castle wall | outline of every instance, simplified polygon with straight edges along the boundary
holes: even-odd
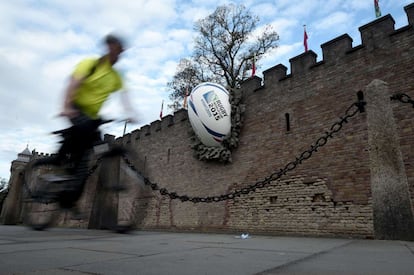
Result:
[[[227,164],[197,160],[191,147],[194,141],[186,110],[181,110],[132,132],[116,141],[130,147],[134,153],[130,160],[150,181],[179,195],[202,197],[221,195],[248,187],[278,171],[306,151],[343,116],[350,105],[357,101],[357,91],[367,92],[367,87],[375,78],[387,82],[388,94],[405,93],[414,97],[414,30],[413,25],[414,3],[406,7],[409,25],[398,30],[394,29],[394,20],[389,14],[359,28],[363,44],[352,46],[352,38],[345,34],[322,45],[323,60],[317,62],[317,55],[312,50],[290,59],[290,75],[285,66],[280,64],[265,71],[263,79],[254,77],[243,83],[241,88],[246,109],[239,147],[232,152],[232,162]],[[173,200],[151,189],[121,166],[120,179],[131,187],[130,192],[121,195],[114,205],[119,206],[118,220],[134,219],[137,228],[185,231],[247,232],[255,234],[285,234],[333,236],[347,236],[373,238],[391,238],[379,234],[379,229],[391,219],[379,220],[377,213],[387,205],[377,208],[378,196],[371,191],[377,185],[373,179],[373,138],[376,134],[369,125],[367,112],[374,107],[367,100],[367,111],[351,118],[338,133],[308,159],[271,184],[231,200],[208,203],[196,203]],[[394,119],[397,155],[401,156],[401,166],[395,165],[402,183],[408,206],[407,218],[414,212],[414,123],[412,106],[393,101],[391,105],[391,115]],[[97,183],[103,176],[97,172],[88,181],[89,190],[81,201],[94,214]],[[408,238],[414,238],[414,228],[408,228]],[[99,228],[99,222],[93,222],[93,228]],[[387,179],[379,177],[382,184]]]
[[[360,28],[362,44],[352,48],[352,38],[345,34],[322,45],[323,59],[318,63],[316,53],[309,51],[291,59],[289,76],[285,66],[278,65],[264,72],[263,86],[260,78],[254,78],[242,84],[242,88],[246,107],[245,121],[241,134],[239,147],[233,151],[233,163],[225,164],[202,162],[195,159],[191,147],[191,127],[183,110],[132,133],[121,142],[128,143],[145,161],[145,172],[150,180],[180,195],[199,196],[211,196],[224,194],[251,185],[277,171],[305,151],[337,121],[351,104],[357,100],[357,91],[363,91],[372,80],[380,79],[388,83],[390,94],[401,92],[412,94],[414,82],[412,78],[414,57],[412,47],[414,40],[412,24],[395,31],[393,17],[387,15]],[[321,149],[279,181],[255,192],[225,202],[196,204],[169,199],[149,190],[130,198],[130,206],[141,204],[148,206],[139,224],[144,228],[211,231],[245,231],[261,233],[289,234],[375,236],[371,187],[370,156],[366,112],[356,116]],[[398,134],[409,184],[411,203],[414,197],[411,158],[413,131],[410,107],[397,103],[392,104],[397,123]],[[286,114],[289,114],[290,129],[287,130]],[[406,11],[408,15],[413,7],[409,6]]]

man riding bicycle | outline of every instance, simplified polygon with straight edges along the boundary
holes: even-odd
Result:
[[[67,177],[61,177],[57,176],[49,181],[60,182],[76,182],[75,187],[62,185],[63,189],[70,187],[76,190],[67,193],[67,203],[69,207],[78,199],[81,194],[83,187],[87,177],[88,161],[88,155],[89,151],[99,139],[97,129],[101,123],[99,123],[98,116],[100,109],[111,93],[115,92],[123,88],[123,83],[121,75],[117,72],[113,66],[118,60],[121,54],[124,50],[124,43],[120,38],[112,34],[106,36],[104,41],[108,52],[99,58],[88,58],[83,60],[77,65],[70,78],[69,83],[65,91],[63,111],[59,114],[68,118],[72,125],[64,135],[64,139],[57,155],[60,158],[66,155],[70,154],[74,166]],[[126,96],[126,91],[123,91],[122,101],[126,110],[130,113],[132,110]],[[63,162],[66,160],[57,158],[56,162]]]

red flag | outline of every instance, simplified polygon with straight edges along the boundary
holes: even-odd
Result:
[[[307,45],[308,36],[306,30],[306,25],[304,25],[304,38],[303,42],[305,50],[306,53],[308,50],[308,43]]]
[[[256,56],[254,55],[253,59],[252,68],[252,73],[251,77],[255,76],[256,70],[255,60]]]
[[[160,113],[160,119],[162,119],[163,109],[163,102],[165,101],[162,101],[162,103]]]
[[[379,5],[379,0],[374,0],[375,12],[377,18],[381,16],[381,13]]]
[[[187,106],[187,102],[188,92],[188,86],[186,89],[186,95],[185,93],[183,108],[185,108],[186,110]]]

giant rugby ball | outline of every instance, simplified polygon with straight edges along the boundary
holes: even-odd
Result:
[[[188,99],[188,112],[189,120],[195,133],[203,144],[207,146],[220,146],[224,138],[230,134],[231,128],[231,105],[229,102],[229,95],[227,90],[220,85],[208,82],[204,82],[196,86],[191,92]]]

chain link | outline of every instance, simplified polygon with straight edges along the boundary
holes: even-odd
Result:
[[[414,107],[414,100],[410,99],[412,98],[406,94],[402,93],[398,93],[390,97],[391,100],[397,100],[403,103],[407,103],[412,104],[413,109]]]
[[[94,175],[94,173],[99,166],[102,161],[102,157],[101,157],[99,158],[98,158],[95,164],[88,170],[88,174],[85,180],[87,180],[87,178],[89,178],[93,173]]]
[[[187,195],[180,195],[175,192],[170,192],[167,188],[162,188],[156,183],[151,182],[148,178],[143,176],[136,168],[128,158],[124,154],[123,159],[130,169],[134,171],[138,176],[144,178],[144,185],[151,187],[152,190],[157,191],[163,196],[166,196],[173,200],[177,199],[183,202],[189,201],[195,203],[205,203],[218,202],[227,200],[231,200],[242,195],[246,195],[257,190],[265,187],[274,181],[279,179],[284,175],[293,170],[304,161],[308,159],[323,146],[327,144],[328,140],[341,130],[344,124],[348,122],[348,120],[356,115],[356,114],[364,112],[366,103],[363,98],[362,91],[358,95],[358,101],[354,103],[345,111],[345,115],[332,125],[329,131],[325,132],[324,135],[317,139],[315,143],[311,145],[309,149],[303,152],[293,161],[286,164],[284,168],[271,174],[267,177],[252,184],[246,187],[237,189],[235,191],[220,195],[214,196],[199,197],[197,196],[192,197]]]

